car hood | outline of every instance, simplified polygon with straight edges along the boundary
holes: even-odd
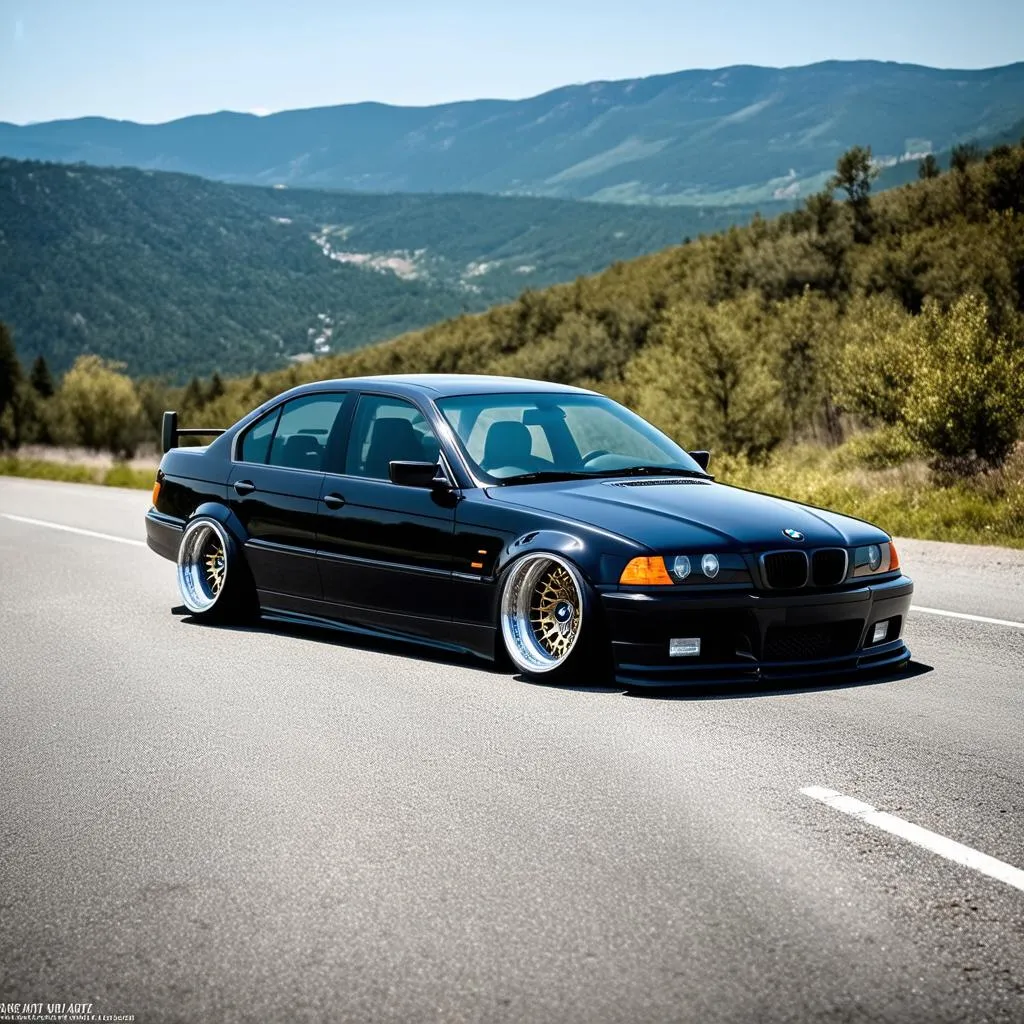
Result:
[[[743,548],[752,549],[787,546],[794,543],[783,531],[794,530],[804,535],[802,546],[839,545],[843,546],[884,541],[887,535],[876,527],[858,520],[777,497],[708,481],[688,478],[652,479],[648,477],[502,486],[487,489],[489,497],[496,501],[594,525],[658,550]]]

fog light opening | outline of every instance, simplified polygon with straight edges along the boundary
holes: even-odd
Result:
[[[872,635],[871,643],[875,644],[885,640],[889,629],[889,620],[882,620],[874,625]]]
[[[672,657],[692,657],[699,656],[701,648],[701,641],[699,637],[693,637],[689,638],[672,638],[669,642],[669,655]]]

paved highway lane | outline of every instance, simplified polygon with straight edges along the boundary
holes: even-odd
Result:
[[[112,539],[142,540],[145,493],[0,479],[0,1001],[92,1001],[95,1012],[134,1013],[139,1021],[556,1021],[1023,1020],[1024,1016],[1024,891],[841,812],[800,792],[812,786],[829,788],[997,859],[1009,870],[1024,868],[1024,629],[916,613],[907,630],[916,660],[910,672],[865,685],[659,698],[600,688],[534,686],[475,662],[301,629],[200,627],[178,612],[172,567],[141,546]],[[1024,554],[907,542],[900,548],[921,605],[1024,623]],[[26,518],[108,535],[57,530]]]

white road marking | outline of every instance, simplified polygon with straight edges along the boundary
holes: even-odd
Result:
[[[6,513],[0,513],[0,516],[11,520],[91,537],[136,546],[147,547],[146,542],[62,524]]]
[[[997,859],[891,814],[880,811],[870,805],[827,788],[815,786],[800,789],[801,793],[821,802],[834,809],[863,821],[930,851],[946,859],[972,869],[1024,892],[1024,871]]]
[[[950,611],[913,605],[911,611],[984,623],[1024,629],[1024,622],[1005,620],[971,614]]]

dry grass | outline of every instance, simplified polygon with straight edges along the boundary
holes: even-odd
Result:
[[[988,544],[1024,548],[1024,445],[998,470],[954,480],[938,480],[923,461],[915,459],[879,470],[850,463],[849,455],[842,447],[831,451],[820,447],[798,446],[777,454],[767,465],[760,466],[724,459],[711,466],[721,481],[782,496],[821,508],[827,508],[876,523],[891,534],[925,539]]]
[[[0,475],[4,475],[76,483],[85,483],[147,490],[152,488],[156,471],[155,464],[143,469],[126,463],[98,464],[60,462],[51,459],[26,458],[19,456],[0,456]]]

